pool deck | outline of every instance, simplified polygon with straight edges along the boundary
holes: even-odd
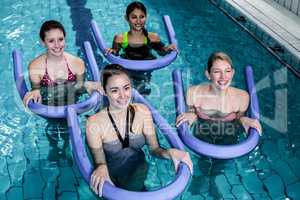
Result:
[[[263,30],[277,41],[281,45],[297,58],[299,61],[298,65],[300,66],[300,17],[290,11],[284,7],[272,0],[225,0],[232,6],[237,9],[261,28]]]

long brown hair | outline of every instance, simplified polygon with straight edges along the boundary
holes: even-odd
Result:
[[[127,76],[129,79],[130,81],[130,77],[126,69],[124,69],[124,67],[118,64],[107,64],[102,71],[102,85],[105,92],[106,92],[106,86],[108,81],[112,76],[119,75],[123,74]],[[135,115],[135,109],[133,105],[129,104],[128,109],[129,109],[130,117],[130,131],[133,132],[132,130],[132,126]]]

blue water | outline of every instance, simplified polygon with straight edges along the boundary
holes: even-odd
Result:
[[[194,166],[194,175],[185,191],[178,199],[186,200],[195,199],[299,199],[300,177],[300,141],[299,130],[300,108],[297,96],[300,92],[299,81],[252,38],[207,1],[182,1],[176,0],[154,1],[143,0],[149,11],[147,29],[159,33],[166,42],[166,37],[161,17],[164,13],[170,15],[179,41],[180,54],[176,61],[167,68],[152,73],[151,87],[152,91],[148,98],[169,122],[173,124],[175,118],[171,74],[172,70],[177,68],[182,69],[186,87],[206,80],[203,73],[207,57],[212,51],[219,50],[225,51],[232,57],[236,71],[233,85],[244,88],[243,67],[248,64],[253,66],[260,104],[263,133],[258,147],[249,155],[226,161],[220,161],[192,155]],[[98,1],[73,0],[25,1],[17,0],[13,3],[9,0],[3,0],[0,9],[0,51],[2,68],[0,75],[0,199],[96,199],[80,175],[69,154],[70,148],[66,149],[66,156],[56,152],[58,160],[48,159],[52,149],[44,132],[48,122],[25,109],[16,91],[13,80],[11,52],[14,47],[23,50],[24,70],[30,60],[41,53],[43,49],[39,43],[38,33],[42,20],[55,19],[63,23],[67,31],[67,51],[83,57],[81,49],[83,41],[90,40],[94,49],[98,63],[102,66],[104,62],[93,42],[88,24],[91,19],[96,19],[108,43],[113,40],[113,33],[126,31],[128,26],[123,18],[125,8],[129,1],[106,0]],[[171,180],[174,173],[170,162],[152,158],[150,165],[151,170],[145,183],[149,188],[158,188]],[[163,136],[158,136],[162,145],[167,146]],[[58,147],[63,149],[63,142],[58,142]]]

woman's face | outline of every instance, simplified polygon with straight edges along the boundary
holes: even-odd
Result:
[[[206,73],[206,75],[215,87],[221,90],[223,90],[227,89],[230,85],[234,74],[234,70],[230,64],[227,61],[218,59],[219,60],[214,61],[210,71],[210,73],[209,74],[207,70]]]
[[[114,75],[109,78],[107,82],[106,88],[106,94],[108,98],[111,107],[115,108],[116,109],[122,109],[127,108],[130,102],[131,98],[131,83],[129,77],[125,74],[121,74],[119,75]]]
[[[134,9],[129,15],[127,20],[129,24],[131,30],[140,31],[144,28],[146,19],[146,15],[145,14],[142,10],[138,9]]]
[[[46,32],[45,33],[45,37],[43,43],[47,49],[49,54],[53,55],[54,56],[60,56],[63,54],[65,46],[65,38],[63,32],[59,29],[52,29]]]

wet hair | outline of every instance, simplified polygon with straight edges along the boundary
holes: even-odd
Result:
[[[63,26],[60,22],[53,20],[48,20],[50,21],[45,21],[42,25],[40,29],[40,31],[39,35],[41,40],[44,41],[45,39],[46,32],[47,32],[54,29],[58,29],[62,31],[64,36],[66,36],[66,34],[65,30]]]
[[[102,71],[102,85],[105,92],[106,92],[106,86],[109,79],[110,78],[115,75],[119,75],[124,74],[130,78],[130,77],[126,69],[124,69],[121,65],[117,64],[107,64]],[[135,115],[135,109],[133,105],[129,104],[128,108],[130,113],[130,131],[133,132],[132,130],[132,126]]]
[[[207,71],[210,73],[213,63],[217,60],[227,61],[233,69],[232,61],[231,59],[226,53],[222,52],[214,52],[209,56],[207,64]]]
[[[142,3],[138,1],[135,1],[131,3],[127,6],[126,11],[126,15],[127,19],[128,19],[131,12],[133,12],[133,10],[138,9],[144,12],[147,17],[147,10],[143,3]]]
[[[143,3],[142,3],[138,1],[133,1],[135,2],[132,2],[127,6],[126,11],[126,16],[128,20],[129,18],[130,13],[134,11],[136,9],[138,9],[144,12],[145,16],[147,16],[147,10]],[[150,41],[148,37],[148,31],[144,28],[143,27],[143,32],[148,41]]]
[[[106,65],[102,71],[102,85],[105,92],[106,92],[106,86],[109,79],[110,78],[115,75],[119,75],[124,74],[130,78],[130,77],[126,69],[122,68],[124,67],[118,64],[109,64],[107,65]]]

